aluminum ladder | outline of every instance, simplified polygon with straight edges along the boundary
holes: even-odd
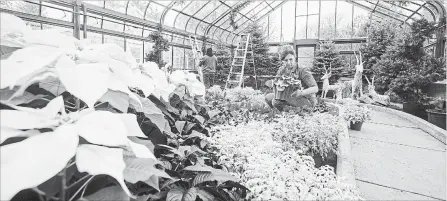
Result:
[[[234,52],[234,56],[233,58],[225,88],[226,89],[236,86],[237,87],[243,87],[244,83],[244,69],[246,64],[251,65],[249,64],[253,64],[254,76],[256,84],[256,89],[257,87],[256,72],[254,60],[254,54],[253,50],[252,41],[249,34],[241,34],[239,42]]]
[[[201,48],[198,45],[197,38],[194,36],[189,35],[189,40],[191,47],[191,49],[193,53],[194,60],[194,64],[197,69],[198,73],[200,77],[200,81],[203,82],[203,73],[202,69],[199,65],[201,59],[203,55]]]

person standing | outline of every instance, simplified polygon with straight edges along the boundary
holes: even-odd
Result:
[[[318,91],[318,87],[314,78],[312,74],[307,70],[303,68],[300,68],[296,62],[295,52],[291,46],[287,46],[280,52],[280,56],[282,61],[282,65],[277,72],[277,76],[282,76],[286,75],[294,78],[300,80],[303,86],[304,90],[299,89],[291,94],[286,100],[275,100],[275,94],[273,93],[266,94],[265,99],[268,105],[272,108],[274,107],[281,110],[287,105],[294,107],[306,107],[306,106],[311,108],[315,107],[317,103],[316,94]]]
[[[214,83],[214,79],[216,71],[217,62],[217,58],[213,53],[212,48],[208,48],[206,52],[206,54],[202,59],[199,65],[200,66],[202,66],[202,69],[204,80],[203,80],[205,87],[209,87],[213,85]]]

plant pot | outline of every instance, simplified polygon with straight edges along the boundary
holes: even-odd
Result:
[[[445,130],[446,130],[446,113],[437,112],[435,111],[427,110],[428,117],[428,121],[433,124]]]
[[[278,90],[278,87],[276,85],[272,85],[274,86],[273,89],[275,95],[275,99],[278,100],[285,100],[289,97],[290,97],[293,91],[293,88],[291,86],[285,87],[286,88],[282,90]]]
[[[350,129],[352,130],[361,131],[362,126],[363,122],[355,122],[357,123],[350,122]]]
[[[426,120],[427,120],[427,113],[424,108],[423,105],[417,102],[404,102],[403,105],[403,111],[405,112],[413,115],[423,119]]]

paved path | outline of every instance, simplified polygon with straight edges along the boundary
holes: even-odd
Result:
[[[395,115],[382,112],[373,111],[371,121],[363,124],[362,131],[357,131],[349,130],[353,158],[357,185],[365,200],[446,200],[446,145],[416,127],[406,120]]]

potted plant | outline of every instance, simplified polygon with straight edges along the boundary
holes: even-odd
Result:
[[[356,104],[347,104],[344,106],[345,110],[343,115],[344,119],[350,122],[350,129],[360,131],[363,124],[363,122],[367,121],[371,119],[370,114],[371,113],[369,109],[365,106],[360,105]]]
[[[429,103],[429,109],[426,110],[428,115],[428,121],[433,124],[445,130],[446,128],[446,100],[442,98],[433,98]]]
[[[275,99],[280,100],[286,100],[286,98],[290,96],[295,90],[300,89],[302,88],[301,81],[288,76],[278,76],[273,82],[273,90],[275,94]]]

